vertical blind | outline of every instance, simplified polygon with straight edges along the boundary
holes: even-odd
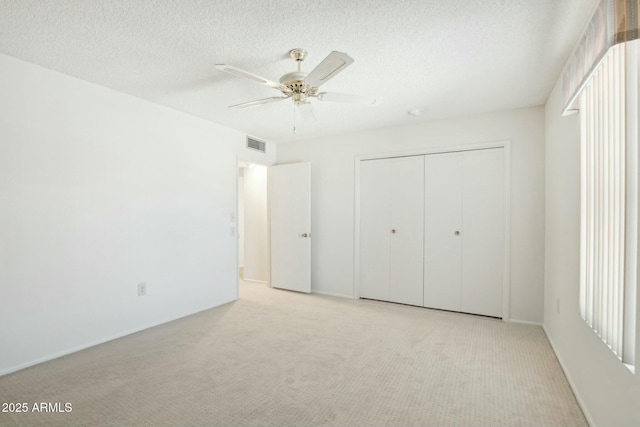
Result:
[[[625,283],[625,215],[626,187],[625,52],[624,44],[611,49],[585,87],[580,99],[581,123],[581,241],[580,313],[585,320],[620,359],[623,354],[624,301]]]

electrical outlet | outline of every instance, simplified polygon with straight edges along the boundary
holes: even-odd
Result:
[[[138,286],[138,296],[146,296],[147,288],[147,284],[145,283],[139,283]]]
[[[560,313],[560,300],[561,299],[557,298],[556,307],[556,311],[559,316]]]

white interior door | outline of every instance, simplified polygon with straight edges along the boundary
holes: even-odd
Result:
[[[390,301],[406,304],[423,306],[423,237],[424,218],[423,214],[424,204],[424,155],[389,159],[391,172],[390,197],[390,227],[386,230],[390,235],[389,284]]]
[[[463,223],[462,274],[461,311],[497,317],[502,317],[504,226],[505,217],[504,208],[505,204],[504,161],[504,149],[497,148],[465,152],[463,156]]]
[[[310,162],[272,166],[270,170],[269,188],[270,206],[271,260],[271,287],[310,293],[311,289],[311,234],[310,211]]]
[[[457,311],[461,309],[462,221],[462,153],[448,153],[429,155],[425,156],[425,229],[424,252],[424,306],[434,308]]]

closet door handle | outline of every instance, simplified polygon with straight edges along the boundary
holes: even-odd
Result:
[[[396,229],[392,229],[391,232],[392,234],[396,234],[397,230],[396,232]]]
[[[460,231],[456,230],[454,233],[455,236],[459,236],[460,235]]]

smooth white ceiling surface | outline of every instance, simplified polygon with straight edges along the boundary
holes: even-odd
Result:
[[[592,11],[597,0],[325,0],[305,1],[283,0],[154,0],[0,0],[0,52],[191,114],[272,141],[289,141],[373,128],[543,104]],[[277,81],[282,74],[295,70],[295,64],[288,56],[288,51],[299,46],[310,52],[302,71],[309,71],[334,49],[348,53],[356,62],[321,87],[326,91],[377,95],[385,100],[378,107],[312,101],[318,121],[298,121],[298,134],[292,134],[293,103],[289,100],[244,110],[230,109],[226,106],[281,94],[276,90],[214,70],[213,64],[226,63]],[[416,106],[424,111],[417,117],[407,113]]]

